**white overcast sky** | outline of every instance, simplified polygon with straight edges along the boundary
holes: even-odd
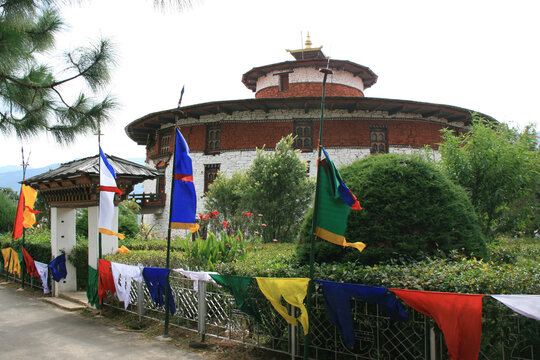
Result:
[[[85,45],[101,37],[109,38],[115,43],[118,56],[118,64],[107,92],[115,96],[122,106],[113,113],[113,120],[103,128],[102,146],[105,152],[126,158],[145,157],[145,148],[130,141],[123,128],[130,122],[149,113],[176,107],[181,87],[185,85],[183,106],[210,101],[251,98],[255,95],[240,82],[242,74],[254,67],[293,59],[284,49],[298,49],[308,30],[314,47],[322,45],[325,54],[335,59],[348,60],[370,67],[379,77],[378,82],[365,92],[365,96],[413,100],[453,105],[479,111],[517,127],[540,123],[540,91],[540,1],[426,0],[395,1],[235,0],[198,0],[190,10],[181,12],[155,10],[151,0],[91,0],[63,7],[62,14],[70,28],[58,38],[57,48],[62,51]],[[97,138],[93,136],[80,137],[74,144],[63,148],[44,135],[22,143],[27,151],[31,151],[30,167],[38,167],[97,154]],[[0,166],[20,164],[20,139],[0,135]]]

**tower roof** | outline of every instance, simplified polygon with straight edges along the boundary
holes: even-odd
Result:
[[[322,45],[315,48],[311,47],[312,43],[310,39],[309,31],[305,43],[305,48],[295,50],[291,50],[287,49],[286,51],[290,53],[296,60],[315,59],[326,59],[326,57],[322,51]]]

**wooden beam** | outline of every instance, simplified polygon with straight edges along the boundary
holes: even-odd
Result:
[[[429,111],[421,113],[423,118],[426,118],[432,116],[436,116],[440,114],[440,110],[432,110],[434,111]]]
[[[389,110],[388,111],[388,115],[393,115],[401,111],[402,109],[403,111],[403,106],[397,106]]]

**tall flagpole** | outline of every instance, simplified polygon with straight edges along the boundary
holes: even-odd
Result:
[[[171,149],[173,154],[172,159],[171,185],[170,189],[169,212],[169,217],[167,239],[167,247],[166,264],[166,268],[169,269],[170,267],[170,255],[171,233],[171,227],[173,204],[173,199],[174,187],[175,173],[176,151],[176,131],[173,131],[175,135],[172,143],[175,146]],[[168,273],[166,279],[165,302],[165,320],[163,337],[168,339],[169,315],[170,308],[169,301],[169,293],[170,281]]]
[[[314,211],[313,213],[310,249],[309,274],[310,284],[309,282],[308,288],[306,306],[308,318],[311,318],[312,302],[311,300],[313,292],[314,282],[313,284],[314,272],[315,244],[315,231],[317,218],[318,202],[318,186],[316,186],[315,195]],[[327,76],[334,73],[329,68],[329,59],[326,67],[319,70],[320,72],[324,74],[323,81],[321,108],[321,116],[319,134],[317,168],[317,181],[318,183],[320,169],[319,164],[321,160],[323,131],[325,100],[325,92]],[[304,351],[304,360],[307,360],[309,356],[309,349],[311,337],[311,331],[305,336]]]
[[[99,261],[102,257],[102,234],[99,230],[100,205],[101,185],[101,132],[100,121],[98,118],[98,176],[98,190],[97,194],[98,204],[98,214],[97,218],[98,232],[98,253],[97,270],[99,270]]]
[[[22,147],[21,145],[22,162],[23,174],[23,181],[25,180],[26,170],[28,164],[29,156],[28,158],[26,162],[25,162],[23,145]],[[25,265],[25,261],[22,261],[22,268],[21,272],[22,272],[21,276],[22,280],[22,289],[24,289],[24,284],[26,276],[25,271],[26,273]],[[25,243],[25,227],[23,225],[22,241],[22,245],[20,246],[24,247]],[[23,196],[22,191],[21,192],[20,196]],[[23,220],[24,222],[24,218],[23,216]]]

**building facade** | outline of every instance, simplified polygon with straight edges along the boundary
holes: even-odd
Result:
[[[146,164],[159,170],[164,175],[144,183],[145,197],[154,196],[155,202],[145,209],[145,223],[157,225],[161,232],[166,232],[169,217],[167,199],[170,192],[171,160],[174,143],[174,127],[179,127],[189,146],[193,162],[193,177],[198,197],[198,210],[202,211],[205,193],[219,171],[229,177],[236,171],[248,169],[256,155],[256,148],[271,150],[281,138],[290,134],[296,135],[295,146],[309,166],[309,176],[315,176],[321,106],[322,80],[321,68],[328,68],[333,72],[327,78],[323,143],[338,168],[375,153],[411,153],[427,145],[436,148],[441,139],[440,129],[447,128],[465,132],[471,123],[471,110],[447,105],[402,100],[364,97],[364,92],[376,83],[377,75],[369,68],[349,61],[329,59],[325,57],[320,47],[314,49],[308,36],[304,49],[288,51],[294,60],[252,68],[242,76],[242,83],[255,93],[255,98],[204,103],[147,114],[126,126],[127,135],[140,145],[146,146]]]

